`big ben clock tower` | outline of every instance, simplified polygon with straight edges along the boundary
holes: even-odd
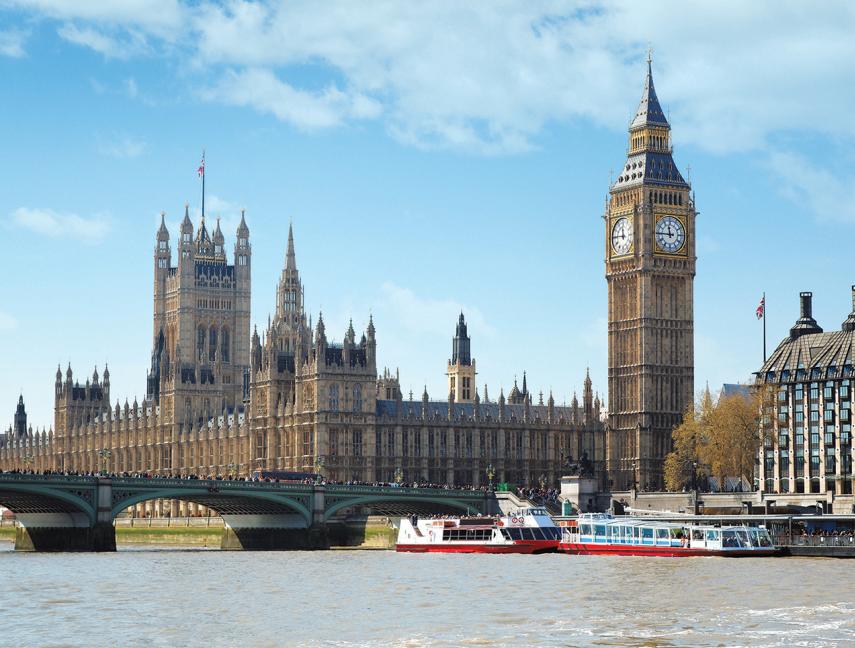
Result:
[[[607,433],[607,470],[612,489],[645,488],[660,489],[664,486],[663,471],[665,457],[671,450],[672,429],[681,422],[684,411],[693,400],[693,281],[695,273],[695,210],[689,184],[682,177],[673,160],[669,124],[656,95],[648,56],[648,70],[641,102],[629,129],[628,156],[611,188],[605,216],[606,277],[608,286],[608,365],[609,415]]]

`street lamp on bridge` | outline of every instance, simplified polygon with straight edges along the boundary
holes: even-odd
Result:
[[[489,485],[489,489],[493,491],[493,481],[495,474],[495,469],[491,462],[486,468],[486,474],[488,479]]]
[[[237,464],[231,462],[226,465],[228,471],[228,475],[229,479],[235,479],[237,476],[237,468],[238,468]]]
[[[395,482],[400,486],[400,485],[403,481],[403,472],[400,466],[396,468],[394,475]]]
[[[102,474],[106,474],[107,462],[111,456],[112,452],[108,449],[101,449],[96,452],[101,460],[102,466],[102,471],[101,469]]]
[[[325,460],[323,456],[317,456],[315,462],[315,466],[317,475],[316,476],[316,482],[320,483],[321,479],[322,479],[321,472],[325,464]]]

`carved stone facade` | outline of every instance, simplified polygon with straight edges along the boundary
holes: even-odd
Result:
[[[693,399],[694,362],[693,351],[693,281],[695,273],[695,207],[689,184],[683,179],[672,157],[670,126],[656,97],[649,60],[648,71],[641,103],[629,129],[628,157],[611,189],[605,212],[605,252],[608,293],[608,376],[609,410],[607,440],[607,468],[610,487],[617,490],[632,488],[662,489],[664,458],[671,449],[672,431]]]
[[[110,405],[110,371],[96,372],[81,385],[70,368],[56,375],[54,429],[0,436],[0,467],[83,471],[144,472],[159,474],[248,474],[260,468],[322,473],[338,481],[425,481],[454,484],[483,484],[487,481],[555,485],[568,465],[588,460],[600,478],[604,473],[605,440],[599,401],[586,377],[582,406],[574,396],[571,406],[556,406],[552,394],[535,404],[524,376],[522,390],[515,383],[507,401],[502,390],[496,403],[478,394],[467,326],[460,314],[447,374],[455,379],[447,401],[432,401],[425,390],[420,401],[404,400],[397,371],[378,374],[376,330],[371,316],[358,339],[351,322],[340,343],[328,339],[322,314],[314,328],[304,309],[304,296],[290,227],[284,267],[277,286],[275,310],[261,336],[249,324],[251,248],[245,220],[238,227],[233,266],[227,263],[220,224],[210,236],[203,220],[195,236],[187,214],[180,230],[178,266],[172,268],[168,232],[163,223],[156,237],[153,352],[144,401]]]

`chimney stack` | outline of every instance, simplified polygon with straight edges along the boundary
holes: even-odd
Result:
[[[790,330],[790,338],[794,340],[803,335],[809,334],[822,333],[823,329],[819,326],[812,316],[812,292],[800,292],[800,318]]]
[[[852,303],[852,310],[847,319],[843,323],[842,330],[848,332],[855,331],[855,285],[852,285],[851,289]]]

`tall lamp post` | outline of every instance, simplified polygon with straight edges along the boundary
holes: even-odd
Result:
[[[231,480],[236,478],[236,474],[237,464],[231,462],[226,465],[228,471],[228,478]]]
[[[321,478],[322,480],[321,472],[325,464],[324,456],[318,456],[315,461],[316,473],[317,473],[316,478],[316,482],[320,484]]]
[[[403,481],[403,472],[400,466],[396,468],[394,475],[395,482],[400,486]]]
[[[546,480],[547,482],[545,474],[541,474],[540,478],[539,479],[539,485],[541,490],[545,490]]]
[[[112,454],[109,449],[101,449],[97,451],[97,452],[102,464],[102,469],[101,471],[102,475],[106,475],[107,469],[107,463]]]
[[[486,475],[488,479],[489,484],[489,488],[492,492],[493,488],[493,481],[495,474],[495,469],[491,462],[486,468]]]

